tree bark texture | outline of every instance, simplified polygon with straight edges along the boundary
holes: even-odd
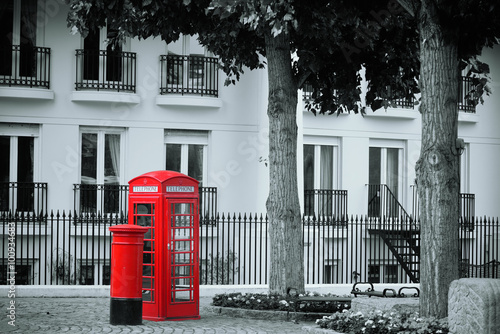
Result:
[[[448,317],[448,292],[451,282],[459,277],[458,231],[460,178],[459,173],[459,154],[456,148],[456,141],[458,133],[458,66],[457,39],[454,31],[446,31],[439,21],[434,0],[423,0],[419,16],[421,74],[420,75],[422,125],[421,152],[416,167],[421,230],[420,299],[420,312],[422,316],[434,316],[439,318]]]
[[[288,37],[284,32],[275,37],[270,35],[266,36],[266,52],[268,71],[269,93],[268,107],[269,129],[269,156],[270,190],[266,205],[269,220],[270,252],[270,263],[269,288],[270,292],[284,294],[288,288],[295,288],[300,292],[304,292],[304,272],[302,227],[298,195],[297,174],[297,126],[296,122],[297,90],[292,74],[290,49]]]

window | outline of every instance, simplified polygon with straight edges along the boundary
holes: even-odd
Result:
[[[325,260],[326,264],[324,265],[323,280],[323,284],[334,284],[338,283],[342,281],[342,273],[341,260]]]
[[[100,58],[101,54],[100,50],[105,46],[105,40],[117,35],[117,30],[109,27],[106,27],[99,31],[90,31],[83,41],[85,51],[83,77],[86,80],[91,80],[102,81],[101,78],[105,81],[121,81],[121,77],[122,59],[120,55],[123,47],[119,44],[113,44],[107,45],[105,55],[103,59],[103,63],[101,63]],[[104,75],[104,78],[99,77]],[[103,67],[104,70],[99,69]]]
[[[303,158],[304,210],[305,215],[325,216],[340,215],[345,214],[346,208],[346,200],[343,192],[337,190],[338,186],[338,146],[335,140],[330,138],[322,141],[328,141],[324,144],[312,144],[313,139],[305,140],[306,144],[303,145]]]
[[[380,283],[380,265],[368,265],[368,282],[371,283]]]
[[[99,263],[94,264],[92,260],[84,259],[80,259],[80,268],[78,280],[78,284],[83,285],[110,285],[110,270],[111,268],[109,264],[105,264]]]
[[[98,211],[108,213],[117,213],[125,209],[126,195],[121,186],[122,180],[124,161],[122,145],[122,130],[102,130],[82,129],[81,136],[81,182],[79,190],[79,202],[81,212],[94,212]]]
[[[0,67],[0,74],[5,75],[21,76],[28,77],[35,76],[36,70],[36,58],[35,47],[37,44],[37,0],[22,0],[20,1],[9,0],[0,2],[0,15],[1,43],[0,47],[2,48]],[[17,70],[18,73],[12,72]],[[19,61],[18,64],[15,60]]]
[[[117,34],[117,29],[111,26],[107,26],[99,30],[91,30],[86,37],[82,40],[83,49],[76,50],[77,72],[76,85],[76,89],[109,90],[135,92],[136,68],[136,54],[131,52],[126,52],[123,50],[127,44],[113,43],[108,44],[107,41],[113,39]]]
[[[384,268],[384,283],[398,283],[398,265],[385,265]]]
[[[43,26],[42,21],[45,17],[43,11],[43,7],[38,5],[37,0],[9,0],[0,2],[0,85],[17,86],[41,87],[49,88],[49,77],[50,49],[48,48],[37,46],[42,44],[43,38]]]
[[[189,94],[213,96],[218,96],[218,60],[205,51],[203,47],[199,45],[196,39],[189,36],[184,36],[177,41],[168,45],[168,55],[161,57],[161,73],[162,81],[160,90],[161,94],[169,93],[180,94]]]
[[[32,269],[37,267],[36,262],[39,260],[27,259],[23,259],[21,263],[29,263],[27,264],[20,264],[21,260],[16,260],[15,266],[15,270],[13,271],[10,270],[10,262],[5,258],[0,261],[0,279],[2,284],[6,284],[8,278],[13,274],[15,274],[15,285],[33,285],[35,280],[35,274]]]
[[[368,266],[368,282],[373,283],[399,283],[398,276],[399,266],[396,264],[372,264]],[[380,280],[383,276],[383,281]]]
[[[5,132],[0,126],[0,150],[1,154],[0,165],[0,211],[27,211],[31,212],[40,210],[44,208],[43,202],[45,201],[44,193],[39,186],[39,184],[35,185],[34,180],[36,179],[35,170],[36,162],[38,159],[36,148],[38,141],[38,137],[36,137],[39,129],[35,126],[20,126],[12,128],[5,127]]]
[[[401,203],[403,195],[402,179],[403,153],[403,144],[394,142],[388,146],[376,146],[374,145],[369,148],[369,178],[368,201],[368,213],[370,217],[378,217],[382,216],[391,217],[397,217],[401,215],[402,208]]]
[[[167,130],[165,134],[166,154],[166,162],[165,166],[166,170],[170,170],[180,172],[194,178],[200,182],[200,187],[202,187],[205,180],[207,180],[207,159],[208,137],[208,132],[204,131]]]

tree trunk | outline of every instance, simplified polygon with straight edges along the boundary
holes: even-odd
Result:
[[[460,179],[459,174],[459,154],[456,148],[456,141],[458,133],[458,76],[459,78],[456,31],[446,31],[440,23],[434,0],[423,0],[419,17],[421,74],[420,72],[420,84],[422,100],[421,110],[422,116],[422,143],[420,156],[416,168],[421,230],[421,244],[420,285],[421,289],[420,306],[420,314],[423,316],[448,317],[448,292],[451,282],[459,277],[458,265],[459,261],[458,235]]]
[[[284,294],[288,288],[294,288],[300,292],[304,292],[303,236],[298,195],[297,176],[297,126],[296,122],[297,90],[292,76],[289,40],[285,32],[275,37],[270,35],[266,36],[266,52],[268,72],[269,94],[268,108],[269,126],[269,154],[270,190],[266,205],[269,219],[270,253],[270,263],[269,288],[270,292]]]

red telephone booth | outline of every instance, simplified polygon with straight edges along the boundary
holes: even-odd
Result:
[[[144,174],[129,181],[129,224],[145,226],[150,229],[144,236],[142,291],[143,309],[143,319],[155,321],[174,320],[199,319],[199,223],[198,206],[199,200],[198,181],[181,173],[163,170]]]

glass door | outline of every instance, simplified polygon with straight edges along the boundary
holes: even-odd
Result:
[[[157,316],[159,312],[158,296],[160,292],[158,290],[157,274],[159,271],[157,267],[156,253],[157,247],[156,242],[157,220],[156,218],[157,204],[155,200],[146,200],[145,202],[133,203],[133,224],[141,226],[148,227],[149,229],[144,236],[143,260],[142,281],[142,295],[144,315],[149,316]]]
[[[199,244],[197,213],[196,200],[168,200],[169,220],[170,225],[167,234],[167,258],[169,268],[168,272],[170,276],[169,290],[167,297],[167,318],[191,318],[199,315],[199,293],[198,242]]]

